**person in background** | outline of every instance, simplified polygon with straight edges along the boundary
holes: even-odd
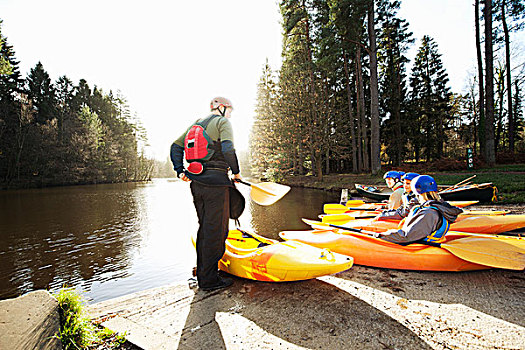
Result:
[[[210,104],[211,114],[198,120],[191,126],[172,144],[170,154],[174,169],[181,180],[191,182],[190,187],[199,222],[196,245],[197,257],[197,263],[196,274],[199,288],[206,291],[214,290],[227,287],[234,283],[232,279],[223,277],[218,274],[218,263],[225,251],[225,242],[229,228],[230,200],[229,191],[232,184],[228,173],[230,169],[234,180],[241,180],[239,165],[233,143],[233,132],[230,120],[233,107],[231,101],[223,97],[215,97]],[[188,140],[187,136],[190,130],[198,124],[205,130],[207,135],[213,142],[210,146],[213,150],[211,158],[190,163],[187,169],[184,168],[183,155],[188,152],[188,143],[193,143],[195,139]],[[207,141],[201,138],[199,144]]]
[[[411,186],[411,181],[415,178],[421,174],[416,173],[408,172],[410,173],[406,173],[401,176],[401,180],[403,181],[403,185],[404,191],[402,195],[402,200],[403,204],[402,204],[405,208],[410,206],[409,210],[411,208],[410,203],[411,201],[416,204],[418,203],[416,194],[412,191]]]
[[[411,189],[416,195],[420,204],[412,208],[409,214],[406,218],[401,228],[380,233],[375,233],[374,236],[393,243],[402,244],[406,244],[420,241],[423,242],[442,242],[451,225],[462,211],[461,209],[453,206],[442,200],[438,192],[436,181],[431,176],[425,175],[421,175],[414,178],[411,182]]]
[[[402,203],[403,185],[401,181],[401,174],[397,171],[387,171],[383,177],[387,186],[394,192],[390,196],[388,200],[387,209],[389,210],[396,209],[400,207]]]
[[[375,219],[376,221],[387,220],[401,220],[405,218],[409,213],[413,206],[419,204],[416,195],[411,188],[411,181],[416,177],[420,175],[416,173],[406,173],[401,176],[403,183],[403,187],[404,191],[402,195],[402,204],[398,209],[385,210],[378,215]]]

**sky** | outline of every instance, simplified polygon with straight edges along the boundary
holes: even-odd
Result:
[[[196,119],[208,115],[210,100],[216,96],[224,96],[230,99],[235,107],[232,117],[236,150],[247,150],[250,130],[255,112],[257,86],[266,60],[274,70],[280,68],[282,41],[281,19],[277,0],[220,0],[179,1],[157,0],[144,1],[126,0],[92,0],[88,1],[68,0],[0,0],[0,17],[3,21],[2,32],[14,48],[21,70],[24,75],[40,61],[53,80],[66,74],[76,85],[80,79],[85,79],[91,87],[95,85],[105,91],[120,91],[147,130],[149,142],[147,154],[161,160],[168,158],[171,143]],[[448,0],[403,0],[399,15],[407,21],[416,41],[407,55],[412,60],[423,35],[430,35],[437,43],[454,92],[463,92],[469,73],[475,71],[475,51],[472,1]]]

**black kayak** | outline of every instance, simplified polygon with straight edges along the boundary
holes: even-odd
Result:
[[[445,200],[450,201],[469,201],[476,200],[480,202],[491,202],[496,201],[497,188],[491,183],[486,183],[482,184],[473,184],[461,186],[453,188],[443,189],[439,191],[440,196]],[[388,200],[392,192],[391,189],[374,186],[370,186],[359,184],[355,184],[356,189],[360,196],[372,199],[377,201]]]

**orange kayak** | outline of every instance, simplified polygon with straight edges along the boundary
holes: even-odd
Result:
[[[465,215],[459,215],[455,222],[451,225],[450,230],[453,231],[480,233],[497,234],[518,229],[525,227],[525,215],[521,214],[516,215],[510,214],[508,215],[481,216]],[[343,226],[362,229],[377,232],[382,232],[391,229],[396,229],[399,224],[399,220],[374,221],[373,219],[358,219],[350,220],[345,223],[337,223]],[[330,222],[330,216],[325,216],[321,219],[325,222]]]
[[[311,231],[285,231],[278,234],[285,240],[301,242],[320,248],[325,248],[341,254],[352,256],[355,264],[375,267],[408,270],[431,271],[467,271],[489,269],[489,267],[469,262],[459,258],[444,249],[420,244],[412,244],[405,246],[400,245],[369,236],[345,232],[345,234],[339,233],[333,230],[315,230]],[[447,237],[447,241],[464,236],[453,236]]]

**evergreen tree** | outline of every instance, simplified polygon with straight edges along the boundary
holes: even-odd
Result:
[[[279,135],[277,131],[280,123],[279,118],[275,111],[275,105],[278,98],[272,70],[266,61],[258,86],[257,97],[257,103],[255,111],[254,121],[250,135],[250,159],[251,171],[254,176],[258,178],[262,178],[279,179],[293,165],[285,161],[287,153],[282,150],[277,154],[275,144],[279,145],[278,139]],[[287,148],[292,148],[289,143]],[[281,155],[282,159],[277,158]]]
[[[42,63],[38,62],[36,66],[30,70],[29,76],[26,78],[28,95],[31,100],[36,112],[35,116],[37,123],[43,124],[54,118],[56,113],[55,108],[55,90],[49,75],[44,69]]]
[[[21,113],[22,105],[23,81],[19,69],[19,63],[16,59],[13,47],[8,43],[7,38],[0,34],[0,38],[3,43],[0,49],[0,56],[4,61],[9,63],[10,69],[10,74],[0,74],[0,181],[8,182],[16,176],[17,172],[19,156],[24,147],[25,133],[26,125],[31,121],[22,117]]]
[[[497,8],[495,20],[502,23],[504,39],[503,37],[505,49],[505,58],[507,102],[508,121],[509,147],[510,152],[514,153],[514,146],[516,133],[515,122],[512,105],[513,105],[511,75],[512,75],[511,66],[510,37],[510,33],[522,30],[525,25],[525,2],[522,0],[498,0]]]
[[[368,49],[364,43],[365,30],[364,21],[366,17],[368,8],[368,1],[334,0],[329,1],[332,22],[337,34],[336,38],[339,42],[340,52],[339,57],[344,69],[341,73],[344,77],[343,83],[346,90],[346,108],[348,115],[343,119],[349,123],[348,128],[350,133],[352,152],[352,168],[353,172],[360,172],[369,169],[368,134],[368,130],[369,121],[366,117],[364,92],[363,69],[363,57],[361,48]]]
[[[8,75],[12,74],[12,67],[7,56],[4,56],[4,53],[2,49],[5,43],[5,39],[2,35],[2,29],[1,31],[2,23],[3,22],[0,18],[0,75]]]
[[[386,146],[386,152],[392,164],[399,166],[404,158],[406,150],[406,143],[403,134],[403,121],[407,119],[407,113],[406,64],[409,60],[405,55],[409,47],[413,43],[412,34],[408,29],[408,24],[405,20],[395,17],[400,5],[400,1],[384,1],[378,8],[378,17],[381,22],[381,31],[378,37],[378,55],[380,74],[381,78],[380,83],[381,87],[380,92],[381,96],[380,107],[384,116],[388,116],[383,125],[382,139]]]
[[[72,118],[73,114],[71,107],[74,96],[74,88],[73,84],[71,80],[65,76],[61,76],[55,83],[56,103],[56,114],[58,121],[58,130],[60,143],[64,141],[65,124]]]
[[[449,103],[451,95],[448,85],[448,76],[443,66],[437,46],[433,39],[425,35],[422,40],[413,65],[410,81],[411,90],[410,95],[411,113],[409,127],[409,136],[415,149],[415,159],[419,161],[420,147],[424,147],[427,161],[441,158],[443,154],[443,148],[445,140],[445,130],[449,127],[450,113],[450,107]]]
[[[495,144],[494,121],[494,82],[493,31],[493,0],[485,0],[484,5],[485,42],[485,133],[484,137],[486,141],[484,153],[484,157],[489,166],[493,166],[495,163]]]

